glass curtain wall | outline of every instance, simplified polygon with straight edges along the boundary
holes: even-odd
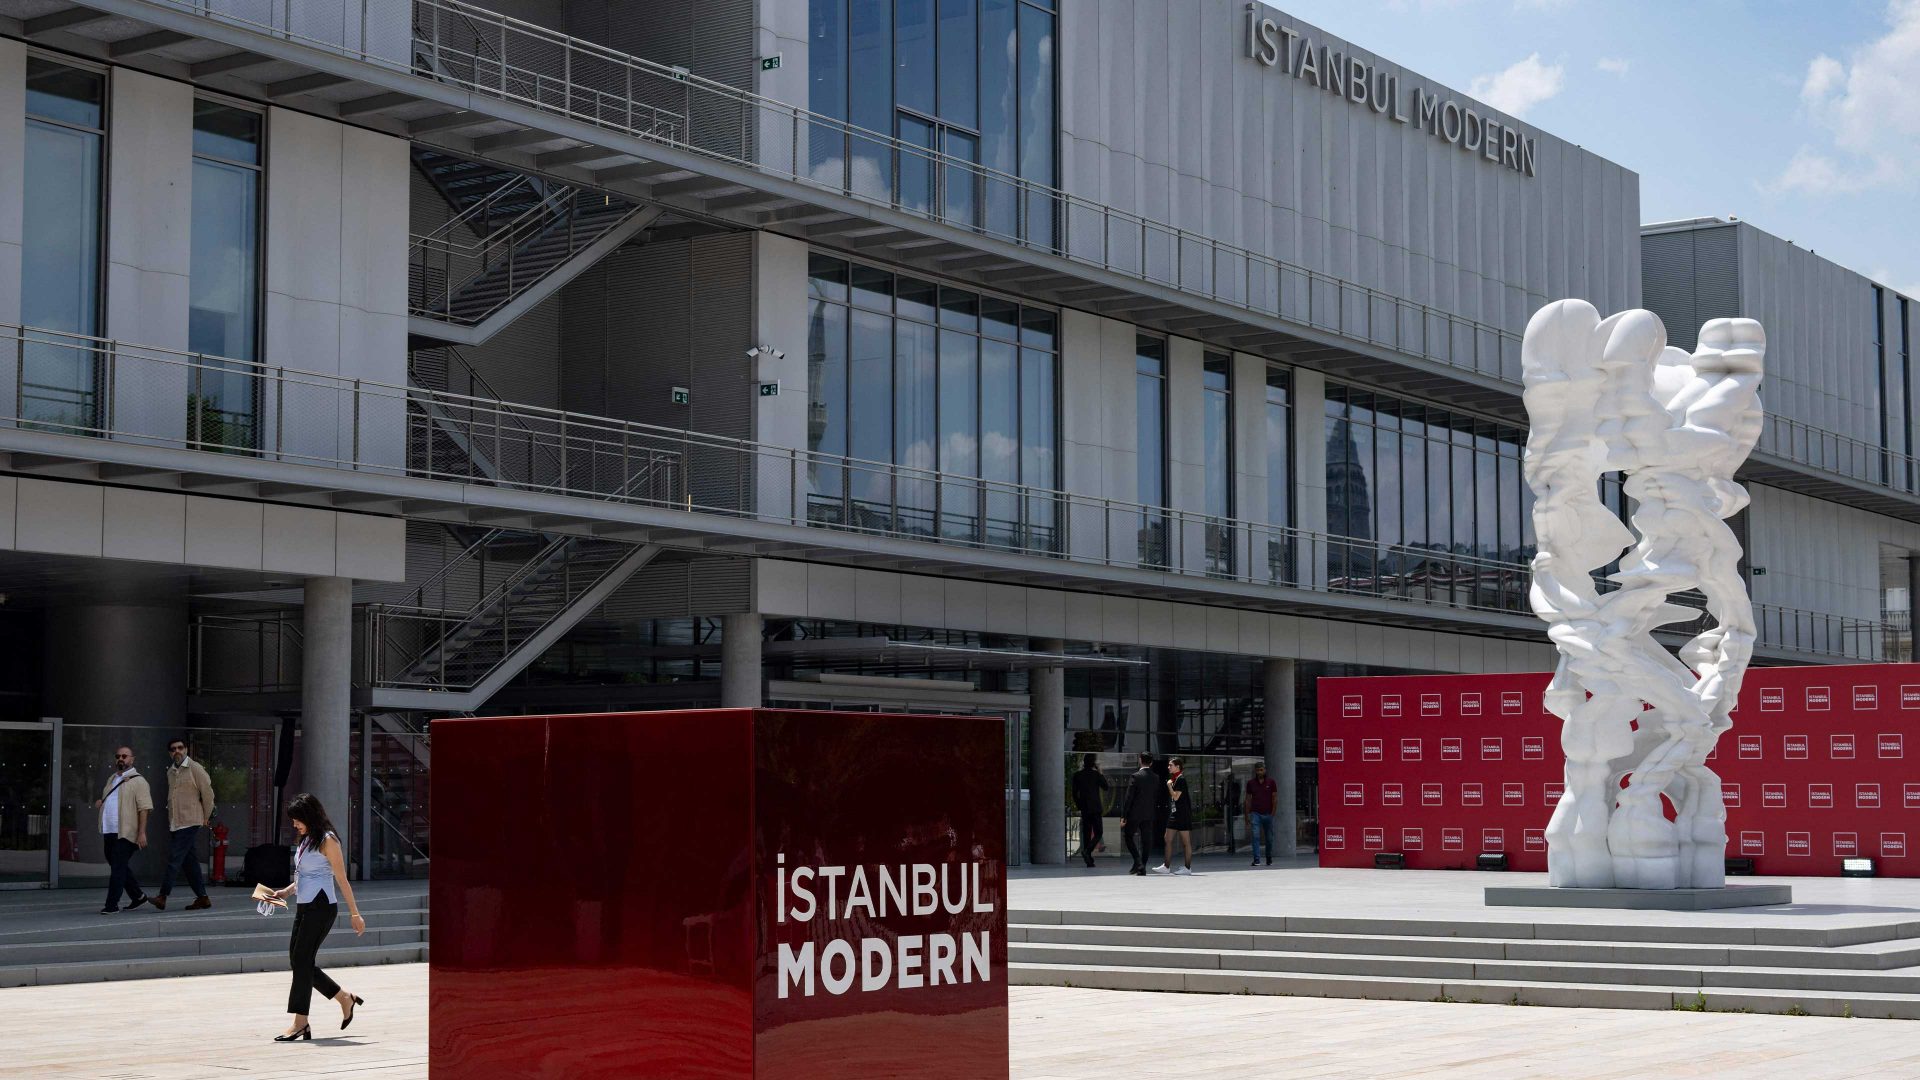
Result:
[[[105,76],[29,56],[27,63],[23,202],[21,324],[58,333],[98,336],[100,317],[103,207],[101,166],[105,119]],[[62,430],[96,430],[99,389],[94,354],[57,335],[28,335],[23,347],[18,406],[24,421]]]
[[[1292,583],[1296,578],[1294,541],[1290,531],[1294,524],[1292,488],[1293,480],[1291,445],[1293,434],[1290,374],[1284,367],[1268,366],[1265,383],[1264,443],[1267,475],[1267,524],[1276,528],[1268,534],[1267,555],[1271,580]]]
[[[808,519],[817,524],[918,535],[1019,550],[1059,552],[1056,312],[816,254],[810,262]]]
[[[258,380],[255,373],[259,339],[260,223],[262,119],[258,113],[202,99],[195,103],[190,277],[189,350],[207,356],[194,370],[188,404],[188,438],[203,449],[252,449],[258,446]]]
[[[1899,321],[1901,337],[1899,370],[1902,393],[1901,410],[1905,432],[1905,443],[1909,457],[1906,464],[1904,480],[1905,490],[1913,490],[1916,478],[1914,474],[1912,428],[1913,388],[1911,323],[1908,297],[1900,296],[1898,300]]]
[[[1162,508],[1168,505],[1167,458],[1167,399],[1166,388],[1167,344],[1164,339],[1140,335],[1136,339],[1136,433],[1137,501],[1147,508]],[[1166,516],[1149,509],[1142,513],[1137,540],[1141,565],[1164,568],[1168,560],[1168,521]]]
[[[1057,211],[1047,197],[1022,195],[1008,178],[1021,177],[1048,188],[1057,184],[1055,6],[1052,0],[809,0],[809,110],[901,141],[903,149],[816,126],[809,142],[813,178],[871,196],[892,197],[901,207],[970,227],[1051,244]]]
[[[1205,531],[1206,562],[1208,573],[1230,576],[1235,573],[1235,538],[1228,524],[1235,511],[1233,495],[1234,483],[1231,360],[1226,353],[1207,352],[1203,358],[1202,403],[1203,415],[1205,511],[1209,518]]]
[[[1346,386],[1330,384],[1327,389],[1327,467],[1328,571],[1334,589],[1424,597],[1457,605],[1525,610],[1529,560],[1534,548],[1531,518],[1533,495],[1522,479],[1521,461],[1526,435],[1522,428]]]

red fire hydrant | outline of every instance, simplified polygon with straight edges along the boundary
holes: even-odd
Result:
[[[224,822],[213,825],[211,832],[211,879],[214,884],[224,884],[224,871],[229,831]]]

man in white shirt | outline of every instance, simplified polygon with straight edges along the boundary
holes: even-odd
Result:
[[[110,874],[107,898],[101,914],[120,912],[119,899],[123,891],[130,902],[127,911],[137,908],[150,901],[135,879],[129,863],[133,855],[147,845],[147,824],[153,805],[148,784],[134,767],[134,755],[131,747],[123,746],[116,751],[115,772],[108,780],[96,807],[101,812],[101,828]]]

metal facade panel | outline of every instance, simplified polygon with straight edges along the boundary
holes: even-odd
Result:
[[[1075,194],[1514,331],[1543,303],[1567,296],[1585,297],[1607,312],[1639,304],[1638,177],[1630,171],[1520,123],[1536,139],[1537,175],[1530,178],[1300,80],[1245,56],[1245,5],[1237,0],[1061,0],[1060,38],[1062,181]],[[1379,62],[1378,72],[1467,102],[1464,96],[1270,9],[1265,13],[1332,47]]]

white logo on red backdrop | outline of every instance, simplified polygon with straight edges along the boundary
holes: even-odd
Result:
[[[1384,828],[1378,827],[1363,828],[1362,837],[1362,844],[1363,850],[1374,851],[1384,850]]]
[[[1442,828],[1441,833],[1441,846],[1443,850],[1452,851],[1464,851],[1464,830],[1460,828]]]
[[[1879,809],[1881,805],[1881,785],[1877,783],[1856,783],[1855,788],[1855,809]]]
[[[1530,852],[1546,851],[1546,841],[1543,829],[1530,828],[1523,830],[1523,850]]]
[[[1758,856],[1764,854],[1764,833],[1759,831],[1744,831],[1740,834],[1741,854],[1745,856]]]
[[[1810,809],[1832,809],[1834,805],[1833,785],[1830,783],[1808,784],[1808,805]]]
[[[1525,802],[1524,796],[1525,788],[1524,783],[1505,783],[1503,788],[1502,805],[1511,807],[1524,806]]]
[[[1811,834],[1807,832],[1789,832],[1785,834],[1786,844],[1786,852],[1788,856],[1811,856],[1812,852]]]
[[[1381,697],[1381,716],[1387,718],[1398,718],[1402,716],[1402,696],[1397,694],[1388,694]]]
[[[1361,739],[1361,761],[1376,762],[1384,761],[1384,739]]]
[[[1345,827],[1333,826],[1322,827],[1321,833],[1322,837],[1321,844],[1324,849],[1331,850],[1345,850],[1346,844]]]
[[[1482,714],[1482,695],[1477,692],[1468,692],[1460,694],[1460,711],[1463,716],[1478,716]]]
[[[1880,733],[1877,738],[1878,755],[1879,759],[1902,759],[1904,755],[1903,733]]]
[[[1805,706],[1808,711],[1831,711],[1831,692],[1829,687],[1824,686],[1810,687],[1805,689]]]
[[[1853,709],[1857,711],[1872,711],[1878,709],[1878,687],[1871,685],[1855,685],[1852,690]]]
[[[1551,781],[1543,783],[1542,788],[1543,804],[1550,806],[1555,805],[1561,797],[1564,791],[1564,781]]]
[[[1423,740],[1419,738],[1403,738],[1400,743],[1400,757],[1403,762],[1420,762],[1423,757]]]
[[[1481,851],[1486,852],[1505,852],[1505,828],[1483,828],[1481,834]]]
[[[1461,806],[1484,806],[1484,788],[1482,783],[1462,783],[1461,788]]]
[[[1882,858],[1902,858],[1906,857],[1905,832],[1897,833],[1883,832],[1880,836],[1880,854]]]
[[[1444,806],[1444,784],[1436,782],[1422,783],[1421,805],[1426,806]]]
[[[1441,738],[1440,743],[1440,761],[1462,761],[1464,756],[1463,747],[1463,738]]]
[[[1804,734],[1783,735],[1783,757],[1787,760],[1805,760],[1809,758],[1809,737]]]
[[[1783,712],[1785,708],[1785,690],[1781,687],[1762,687],[1760,691],[1760,711],[1765,712]]]
[[[1421,717],[1440,717],[1442,713],[1442,695],[1438,693],[1422,693],[1420,701]]]
[[[1770,783],[1762,785],[1762,808],[1785,808],[1787,804],[1787,789],[1785,783]]]
[[[1832,856],[1837,857],[1854,857],[1858,855],[1858,834],[1854,832],[1836,832],[1832,834]]]
[[[1903,790],[1903,802],[1906,809],[1911,810],[1920,810],[1920,783],[1906,783]]]
[[[1480,759],[1484,761],[1499,761],[1503,759],[1504,738],[1496,735],[1491,737],[1483,737],[1480,741]]]
[[[1851,734],[1835,734],[1830,736],[1830,757],[1834,760],[1851,760],[1855,758],[1855,736]]]
[[[1513,715],[1522,714],[1524,710],[1523,693],[1516,691],[1503,691],[1501,697],[1501,710],[1503,714]]]
[[[1381,791],[1381,805],[1386,806],[1404,806],[1404,785],[1400,783],[1383,783]]]
[[[1401,847],[1407,851],[1420,851],[1424,849],[1423,828],[1417,827],[1402,828],[1401,837]]]
[[[1737,757],[1742,760],[1763,760],[1763,739],[1761,735],[1753,734],[1751,735],[1741,735],[1737,737],[1738,751]]]
[[[1737,783],[1723,783],[1722,790],[1723,804],[1727,807],[1736,808],[1741,806],[1741,785]]]
[[[1344,740],[1339,738],[1325,738],[1320,741],[1320,749],[1319,756],[1322,761],[1329,762],[1344,762]]]
[[[1350,718],[1359,718],[1363,716],[1363,697],[1359,695],[1343,695],[1342,702],[1342,716]]]
[[[1545,760],[1545,738],[1540,736],[1522,736],[1521,741],[1521,760]]]
[[[1343,804],[1347,806],[1364,806],[1364,784],[1350,783],[1344,786],[1343,797]]]
[[[1903,684],[1900,688],[1900,694],[1901,708],[1905,710],[1920,709],[1920,684]]]

